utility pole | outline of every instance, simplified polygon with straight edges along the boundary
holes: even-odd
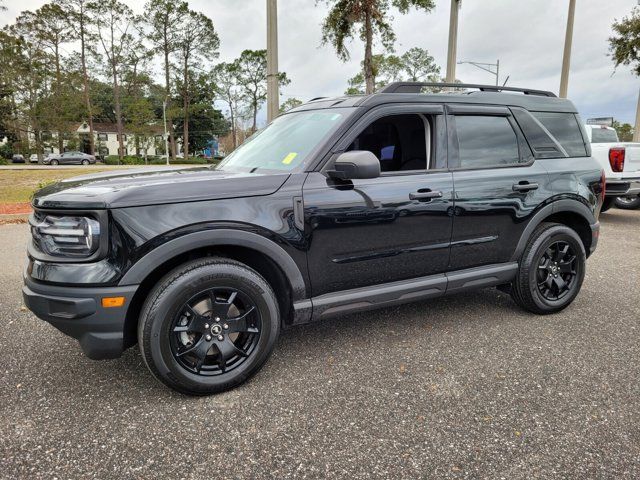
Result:
[[[574,21],[576,0],[569,0],[569,7],[566,31],[562,67],[561,78],[559,96],[566,99],[567,95],[571,52]]]
[[[500,64],[498,59],[495,64],[489,63],[478,62],[468,61],[461,61],[456,64],[470,64],[487,72],[493,74],[496,78],[495,82],[496,86],[499,86],[499,68]],[[491,68],[495,66],[495,71]]]
[[[451,83],[455,83],[456,73],[455,71],[456,67],[457,45],[458,18],[458,14],[462,0],[451,0],[450,22],[449,31],[447,65],[446,76],[446,82]]]
[[[278,50],[277,27],[277,0],[266,0],[267,14],[267,119],[269,123],[279,115],[279,93],[278,70]]]
[[[636,114],[635,124],[633,138],[633,142],[640,142],[640,94],[639,92]]]
[[[169,165],[169,142],[167,130],[166,114],[167,98],[166,96],[163,102],[163,119],[164,131],[165,149],[166,165]]]

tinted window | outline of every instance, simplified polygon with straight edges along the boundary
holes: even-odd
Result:
[[[586,150],[580,128],[579,124],[574,114],[568,113],[540,112],[531,112],[550,132],[562,146],[570,157],[586,156]]]
[[[384,117],[373,122],[354,140],[347,150],[366,150],[372,152],[380,161],[382,172],[421,170],[426,170],[428,156],[427,151],[428,137],[430,137],[430,130],[422,116],[415,114],[403,114]]]
[[[455,120],[459,146],[459,152],[460,166],[464,168],[479,168],[500,165],[520,163],[520,159],[516,134],[506,117],[492,116],[456,116]]]
[[[598,127],[596,128],[592,128],[592,138],[591,143],[614,143],[618,142],[618,138],[615,129],[603,128]]]

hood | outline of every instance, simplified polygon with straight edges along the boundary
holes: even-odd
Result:
[[[36,192],[32,201],[34,207],[70,209],[102,209],[220,199],[224,198],[269,195],[278,190],[290,174],[265,174],[230,172],[215,170],[209,167],[189,168],[176,168],[121,170],[70,178],[50,185]]]

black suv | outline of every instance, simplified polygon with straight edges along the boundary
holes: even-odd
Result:
[[[315,99],[277,118],[215,167],[128,171],[79,177],[48,186],[35,194],[23,294],[27,307],[61,331],[78,339],[86,355],[95,359],[116,357],[137,342],[148,367],[160,381],[183,393],[208,394],[233,388],[257,372],[269,356],[282,328],[349,313],[497,285],[526,310],[543,315],[565,309],[578,294],[585,274],[585,259],[596,249],[605,176],[595,160],[573,103],[545,91],[457,84],[393,83],[374,95]],[[425,87],[446,89],[443,93],[424,93]]]

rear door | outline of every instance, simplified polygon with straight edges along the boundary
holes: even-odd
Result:
[[[449,136],[449,159],[453,174],[455,193],[450,263],[449,270],[455,270],[510,261],[520,237],[530,218],[541,204],[552,196],[551,187],[548,174],[541,161],[534,161],[533,154],[509,109],[505,107],[466,105],[447,105]]]

